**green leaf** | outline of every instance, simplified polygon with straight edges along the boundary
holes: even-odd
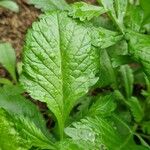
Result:
[[[19,12],[19,7],[16,2],[9,0],[1,0],[0,2],[0,6],[4,7],[5,8],[10,9],[10,10],[15,12]]]
[[[35,123],[33,123],[30,119],[26,118],[18,117],[20,118],[15,117],[15,118],[12,119],[15,121],[15,127],[16,129],[20,134],[22,138],[23,139],[27,140],[31,147],[33,146],[36,147],[43,149],[45,149],[56,150],[56,146],[54,145],[54,141],[56,141],[52,138],[54,137],[46,136],[45,134],[41,129],[37,127]]]
[[[112,61],[114,57],[115,59],[117,56],[124,55],[128,55],[129,54],[128,51],[128,46],[127,42],[123,39],[124,40],[119,41],[115,44],[110,47],[107,48],[107,51],[109,55],[111,58]]]
[[[142,123],[142,129],[145,134],[149,134],[150,136],[150,121],[146,121]]]
[[[50,145],[54,145],[49,141],[51,141],[51,137],[48,132],[45,125],[45,122],[37,107],[32,103],[28,100],[24,98],[21,94],[23,90],[22,90],[20,86],[5,86],[2,88],[0,88],[0,108],[2,108],[6,110],[12,117],[13,121],[14,120],[16,127],[16,131],[18,127],[18,132],[20,133],[22,138],[27,139],[31,144],[32,145],[42,147],[50,147]]]
[[[23,117],[27,117],[26,116],[32,121],[39,127],[43,128],[44,124],[44,121],[41,114],[40,113],[37,107],[31,102],[21,95],[23,93],[23,89],[19,86],[15,86],[11,85],[13,86],[5,86],[2,88],[0,88],[0,107],[5,109],[8,112],[13,115],[18,115]]]
[[[140,6],[130,5],[129,4],[126,17],[125,22],[126,26],[131,29],[135,31],[139,32],[143,22],[144,16],[144,14],[142,8]]]
[[[68,9],[69,6],[68,5],[65,0],[27,0],[28,3],[31,4],[35,5],[35,7],[41,9],[43,11],[47,11],[60,10],[64,10]]]
[[[28,150],[29,148],[29,147],[28,143],[21,138],[19,134],[15,129],[14,127],[14,123],[11,117],[2,109],[0,109],[0,149],[3,150]]]
[[[62,150],[85,150],[86,147],[86,150],[94,150],[92,149],[96,147],[93,147],[92,143],[86,142],[88,141],[80,140],[66,139],[65,140],[58,142],[57,143],[57,149]]]
[[[15,51],[9,43],[0,43],[0,64],[4,65],[2,66],[5,67],[10,74],[14,80],[15,82],[16,80],[16,71],[15,73],[16,69],[15,71],[16,62],[16,58]]]
[[[96,0],[103,5],[106,11],[108,11],[108,13],[112,19],[116,24],[121,32],[123,32],[124,28],[124,18],[126,13],[127,5],[127,0]]]
[[[111,59],[110,61],[110,56],[108,54],[106,49],[101,49],[100,52],[99,56],[100,58],[99,72],[98,76],[99,74],[99,80],[97,84],[99,87],[103,87],[113,83],[116,87],[117,82],[116,84],[116,79],[115,72],[112,66]]]
[[[95,103],[94,102],[87,113],[87,116],[97,116],[95,115],[100,116],[104,116],[102,117],[106,116],[110,116],[113,111],[115,110],[116,106],[115,102],[114,101],[115,98],[113,93],[105,96],[98,96],[98,97]]]
[[[133,139],[133,135],[137,135],[138,134],[134,133],[136,129],[136,126],[132,127],[132,128],[124,121],[117,115],[115,115],[113,114],[112,116],[114,123],[116,126],[118,132],[119,132],[122,139],[122,144],[116,149],[119,150],[125,150],[129,149],[136,150],[148,150],[147,145],[141,146],[142,145],[137,145]]]
[[[136,97],[131,97],[131,99],[129,99],[127,103],[128,103],[129,106],[134,118],[136,122],[140,122],[143,118],[144,114],[142,107],[139,101]]]
[[[34,23],[32,29],[28,33],[24,50],[24,58],[23,75],[21,81],[25,88],[30,94],[33,98],[47,103],[49,109],[53,112],[57,119],[59,127],[61,138],[63,134],[64,125],[67,119],[70,112],[76,103],[78,99],[87,93],[90,86],[94,85],[97,81],[98,78],[95,78],[95,73],[97,65],[96,55],[96,51],[92,50],[91,39],[89,33],[89,29],[84,26],[80,23],[73,20],[64,12],[53,12],[43,16],[39,22]]]
[[[74,18],[79,18],[81,21],[90,20],[94,17],[96,17],[106,12],[103,7],[100,7],[92,5],[82,2],[77,2],[73,4],[69,11],[69,16],[72,16]]]
[[[126,35],[127,40],[129,40],[129,53],[132,54],[132,55],[138,62],[142,64],[143,68],[143,69],[148,77],[149,81],[150,79],[150,70],[149,72],[150,68],[150,35],[147,35],[136,33],[132,31],[128,31],[128,33]]]
[[[133,88],[134,78],[132,69],[128,66],[130,65],[124,65],[120,67],[121,80],[123,84],[121,85],[124,87],[126,95],[126,98],[130,98],[132,96]]]
[[[140,0],[140,4],[144,11],[144,17],[145,23],[149,23],[148,22],[150,23],[150,18],[149,20],[150,14],[150,10],[149,12],[150,8],[150,5],[149,7],[150,0]]]

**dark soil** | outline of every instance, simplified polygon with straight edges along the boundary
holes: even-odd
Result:
[[[15,13],[11,11],[1,8],[0,9],[0,41],[9,42],[13,45],[12,46],[16,49],[16,52],[17,58],[21,58],[20,57],[21,50],[24,42],[24,37],[26,33],[26,30],[31,26],[32,22],[36,20],[36,19],[40,13],[40,11],[32,6],[27,4],[25,1],[26,0],[16,0],[19,5],[20,10],[19,13]]]

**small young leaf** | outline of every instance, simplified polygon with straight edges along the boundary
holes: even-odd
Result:
[[[149,134],[150,136],[150,121],[146,121],[142,123],[142,129],[145,134]]]
[[[96,17],[106,12],[104,8],[102,7],[100,7],[92,5],[82,2],[78,2],[74,3],[70,9],[69,14],[69,16],[72,16],[74,18],[79,18],[81,21],[90,20],[94,17]]]
[[[133,63],[133,61],[130,57],[129,55],[117,55],[117,56],[112,58],[111,61],[112,59],[112,66],[115,68],[120,66],[123,65],[131,63]]]
[[[128,31],[128,33],[126,35],[127,40],[129,40],[129,53],[133,55],[133,56],[138,62],[142,64],[143,68],[143,69],[148,77],[149,81],[150,79],[150,70],[149,72],[150,68],[150,35],[146,35],[137,33],[132,31]]]
[[[1,78],[0,76],[0,84],[8,85],[12,85],[13,83],[9,80],[5,78]]]
[[[133,72],[131,68],[127,65],[124,65],[120,67],[120,73],[122,78],[121,79],[122,83],[123,82],[124,89],[125,87],[126,98],[130,98],[132,95],[133,89],[133,85],[134,81]]]
[[[128,102],[127,102],[130,108],[134,118],[136,122],[140,122],[143,118],[143,114],[144,116],[143,112],[144,113],[142,108],[137,98],[135,97],[133,97],[129,99]]]
[[[99,57],[100,55],[100,59],[99,72],[99,80],[97,84],[99,87],[103,87],[113,83],[114,84],[116,85],[116,79],[115,72],[113,68],[111,63],[110,56],[108,54],[106,49],[101,49],[100,52]]]
[[[92,43],[94,46],[102,48],[102,49],[107,48],[115,44],[122,39],[122,35],[121,35],[117,32],[111,31],[101,27],[97,27],[99,28],[93,28],[92,32],[91,30],[92,34],[91,32],[92,36]]]
[[[115,110],[116,106],[115,102],[114,101],[115,98],[113,94],[108,94],[110,95],[102,96],[98,97],[95,103],[93,103],[89,110],[87,114],[89,116],[97,116],[95,115],[99,116],[104,116],[102,117],[107,116],[108,116]]]
[[[16,58],[15,51],[9,43],[0,43],[0,64],[4,65],[2,66],[5,67],[10,74],[14,80],[15,82],[16,80],[16,74],[15,70],[16,62]]]
[[[144,16],[144,14],[142,8],[140,6],[130,5],[128,6],[127,15],[125,21],[126,26],[131,29],[135,31],[139,32],[143,22]]]
[[[144,20],[145,24],[149,22],[150,24],[150,18],[149,20],[150,13],[149,9],[150,11],[150,4],[149,6],[150,0],[140,0],[140,4],[142,8],[144,11],[144,18],[145,22]]]
[[[28,3],[31,4],[35,5],[35,7],[41,9],[43,11],[47,11],[60,10],[64,10],[68,9],[69,6],[68,5],[65,1],[66,0],[27,0]]]
[[[17,5],[18,4],[11,0],[1,0],[0,2],[0,6],[1,6],[15,12],[19,12],[19,6]]]
[[[127,6],[127,2],[128,4],[127,0],[97,0],[98,2],[102,4],[112,19],[116,24],[121,31],[123,32],[124,28],[124,19],[126,12]]]

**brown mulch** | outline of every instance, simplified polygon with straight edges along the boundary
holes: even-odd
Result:
[[[20,9],[19,13],[15,13],[11,11],[1,8],[0,9],[0,41],[9,42],[13,45],[12,46],[16,49],[16,52],[17,58],[20,58],[20,53],[24,42],[24,38],[26,31],[31,25],[34,20],[36,20],[36,19],[40,13],[40,11],[32,6],[27,4],[25,1],[26,0],[16,0],[16,1],[18,4]]]
[[[5,10],[7,9],[0,8],[0,41],[9,42],[13,45],[12,46],[16,49],[16,52],[17,58],[21,58],[20,57],[21,50],[24,42],[24,37],[28,28],[31,26],[32,22],[34,22],[37,18],[41,12],[39,10],[32,6],[27,4],[26,0],[16,0],[20,8],[20,9],[19,13],[15,13],[9,10]],[[93,3],[96,1],[94,0],[84,0],[87,2]],[[76,0],[67,0],[70,2],[74,2],[78,0]]]

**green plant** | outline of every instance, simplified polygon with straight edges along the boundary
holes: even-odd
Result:
[[[148,28],[144,28],[146,24],[150,23],[144,20],[149,14],[144,1],[138,5],[131,1],[123,0],[98,0],[101,6],[95,6],[81,2],[78,2],[71,5],[66,4],[63,0],[58,1],[57,6],[55,1],[43,1],[41,6],[41,1],[34,1],[30,0],[30,3],[34,4],[39,8],[46,10],[45,14],[41,15],[39,21],[33,23],[32,28],[28,31],[24,48],[23,61],[23,72],[20,78],[20,82],[24,89],[20,85],[14,86],[3,86],[0,90],[0,117],[0,136],[12,142],[0,141],[1,149],[31,149],[71,150],[98,150],[100,149],[121,150],[133,149],[138,150],[146,150],[150,149],[149,143],[150,141],[150,125],[149,110],[150,106],[149,102],[150,82],[149,84],[150,74],[150,54],[149,50],[150,46],[150,38]],[[48,106],[47,114],[51,117],[55,124],[53,128],[47,130],[45,120],[36,106],[22,95],[26,90],[33,99],[43,102]],[[147,87],[140,93],[135,93],[134,88],[136,84]],[[53,4],[51,8],[47,4]],[[60,4],[65,3],[65,7]],[[101,89],[101,93],[96,91]]]
[[[14,82],[16,83],[17,82],[16,67],[16,58],[15,51],[11,45],[10,43],[0,43],[0,64],[7,70],[10,75],[12,79],[12,82],[5,78],[1,78],[0,76],[0,83],[3,84],[12,84]]]

